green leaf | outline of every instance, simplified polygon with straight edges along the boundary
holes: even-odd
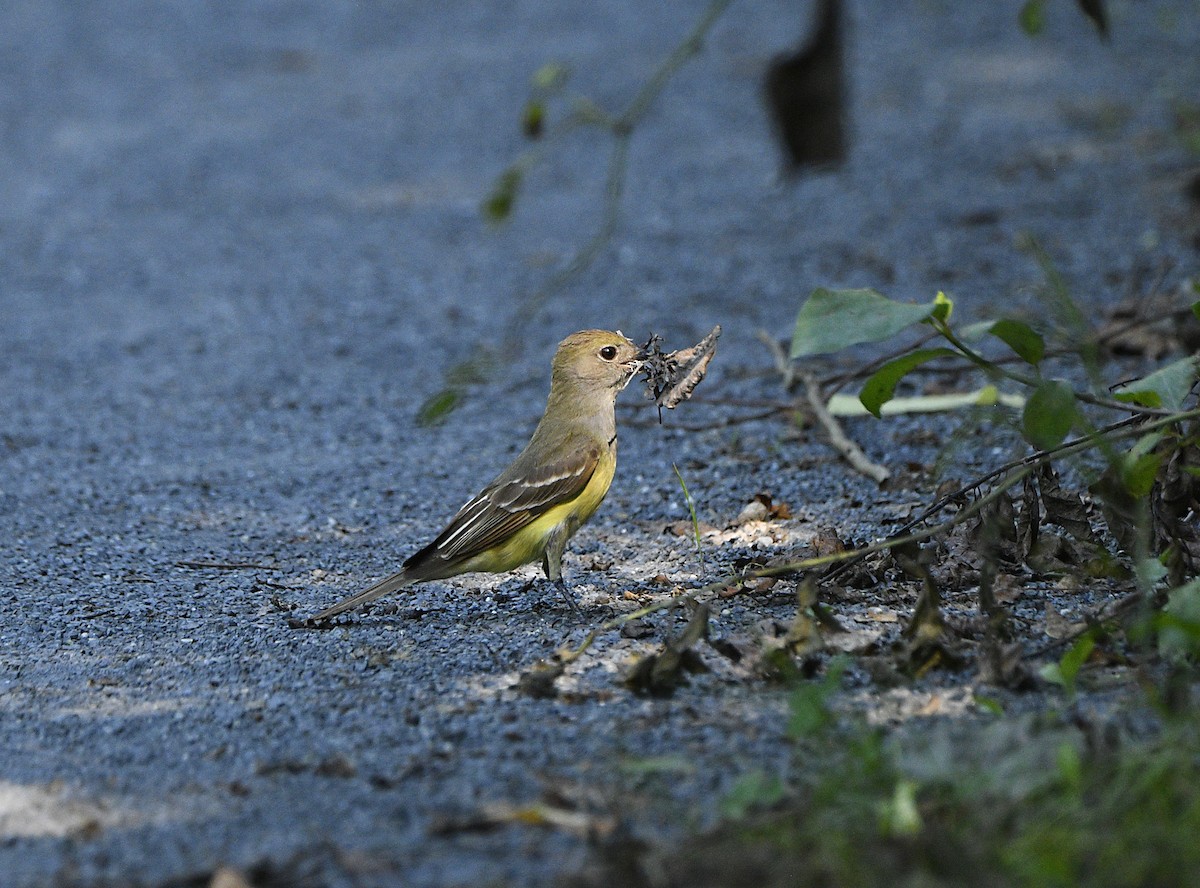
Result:
[[[837,691],[846,668],[846,660],[839,657],[830,661],[825,676],[819,681],[802,682],[796,688],[789,700],[790,716],[787,728],[788,737],[798,739],[815,734],[833,723],[834,718],[828,707],[828,699]]]
[[[556,62],[548,62],[540,67],[532,77],[532,85],[534,89],[545,92],[551,92],[556,91],[564,87],[569,79],[571,71],[570,67],[562,63]]]
[[[759,769],[748,773],[739,778],[722,801],[720,805],[722,815],[729,820],[740,820],[756,808],[768,806],[780,800],[785,792],[785,786],[779,777],[767,774]]]
[[[934,304],[919,305],[893,301],[870,289],[832,291],[818,287],[799,310],[792,341],[791,358],[834,352],[861,343],[881,341],[894,335],[907,327],[925,320],[934,312]]]
[[[886,363],[867,379],[862,388],[859,398],[863,405],[874,417],[879,418],[882,405],[892,399],[898,382],[909,372],[922,364],[940,357],[955,356],[955,352],[947,348],[931,348],[914,351]]]
[[[1169,592],[1167,604],[1161,620],[1159,636],[1159,649],[1165,655],[1176,657],[1195,656],[1200,655],[1200,577]]]
[[[1078,673],[1090,655],[1095,645],[1095,641],[1090,633],[1080,638],[1063,656],[1059,662],[1048,664],[1039,671],[1039,675],[1048,682],[1060,685],[1069,697],[1073,697],[1075,692],[1075,684]]]
[[[1122,385],[1114,391],[1113,396],[1118,400],[1135,403],[1150,407],[1165,407],[1172,410],[1179,410],[1197,379],[1197,365],[1195,357],[1189,357],[1171,363],[1144,378]]]
[[[994,407],[1001,403],[1001,394],[994,384],[986,384],[979,390],[975,404],[981,407]]]
[[[1199,300],[1191,304],[1191,311],[1198,321],[1200,321],[1200,300]],[[1193,288],[1200,287],[1200,278],[1197,282],[1193,282]]]
[[[1138,456],[1131,456],[1123,460],[1120,469],[1121,479],[1129,493],[1136,498],[1148,496],[1152,488],[1162,462],[1162,456],[1157,453],[1148,453]]]
[[[481,206],[481,210],[485,218],[492,223],[499,223],[505,221],[512,212],[522,181],[523,175],[521,169],[515,165],[507,169],[497,177],[492,190]]]
[[[545,105],[541,100],[531,99],[526,104],[522,116],[521,124],[523,133],[527,138],[536,140],[543,134],[545,115]]]
[[[446,388],[433,395],[424,402],[419,409],[416,416],[416,421],[419,426],[428,427],[440,423],[457,407],[461,399],[461,392],[455,388]]]
[[[896,783],[891,799],[879,804],[880,827],[884,835],[906,837],[915,836],[920,832],[923,824],[916,798],[918,785],[915,781],[902,779]]]
[[[1073,793],[1078,794],[1083,785],[1084,773],[1083,761],[1078,749],[1071,743],[1064,741],[1058,745],[1056,757],[1059,775],[1066,787]]]
[[[944,322],[948,321],[953,311],[953,302],[944,292],[939,291],[935,297],[932,315],[935,319]]]
[[[1041,450],[1048,450],[1060,444],[1071,430],[1076,417],[1076,404],[1073,389],[1063,380],[1047,380],[1038,385],[1026,404],[1022,419],[1024,435],[1031,444]]]
[[[1043,338],[1027,324],[1017,320],[1005,318],[993,323],[987,331],[1004,342],[1020,357],[1027,363],[1037,366],[1045,355],[1045,346]]]
[[[1005,714],[1003,706],[999,701],[992,697],[975,693],[973,696],[973,702],[983,710],[993,715],[1002,716]]]
[[[1020,11],[1019,16],[1019,22],[1022,29],[1030,36],[1037,36],[1043,31],[1045,23],[1045,17],[1044,0],[1027,0]]]

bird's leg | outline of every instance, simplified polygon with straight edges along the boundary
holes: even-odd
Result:
[[[580,619],[584,618],[576,598],[570,590],[562,576],[562,556],[565,549],[567,533],[556,533],[549,541],[543,555],[543,568],[547,578],[554,584],[559,593]]]
[[[576,615],[581,621],[586,620],[578,603],[577,598],[560,575],[557,580],[553,581],[556,588],[564,600],[572,609]]]

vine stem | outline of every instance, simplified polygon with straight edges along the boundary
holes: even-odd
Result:
[[[999,375],[1031,388],[1037,388],[1041,383],[1040,379],[1008,369],[988,360],[965,344],[950,328],[944,321],[934,321],[933,326],[950,344],[972,363],[989,375]],[[1099,397],[1088,392],[1073,391],[1073,395],[1077,400],[1099,407],[1137,413],[1148,416],[1163,417],[1173,415],[1169,409],[1148,407],[1134,403]]]
[[[511,358],[520,352],[529,321],[549,299],[592,264],[611,240],[620,217],[621,202],[626,184],[629,148],[633,132],[676,73],[693,57],[699,53],[709,32],[731,4],[733,0],[712,0],[692,29],[658,66],[620,114],[611,118],[594,110],[586,114],[576,113],[574,123],[565,123],[561,133],[583,125],[597,125],[609,130],[613,140],[606,176],[603,209],[599,225],[590,239],[577,250],[565,266],[522,299],[507,324],[501,345],[502,357]],[[527,157],[531,160],[517,162],[526,169],[543,156],[540,151]]]

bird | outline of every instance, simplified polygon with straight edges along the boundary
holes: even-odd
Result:
[[[550,390],[545,411],[527,445],[509,466],[464,505],[433,541],[407,558],[398,571],[302,622],[317,625],[410,585],[475,572],[502,573],[539,560],[547,578],[578,613],[578,606],[562,578],[562,559],[568,540],[596,511],[607,494],[615,473],[617,441],[615,402],[619,394],[642,368],[649,355],[618,331],[588,329],[571,334],[560,343],[552,361]]]

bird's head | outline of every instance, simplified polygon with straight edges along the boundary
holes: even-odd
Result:
[[[586,389],[612,390],[614,394],[624,388],[643,366],[645,354],[634,343],[618,331],[586,330],[571,334],[561,342],[553,360],[552,380]]]

